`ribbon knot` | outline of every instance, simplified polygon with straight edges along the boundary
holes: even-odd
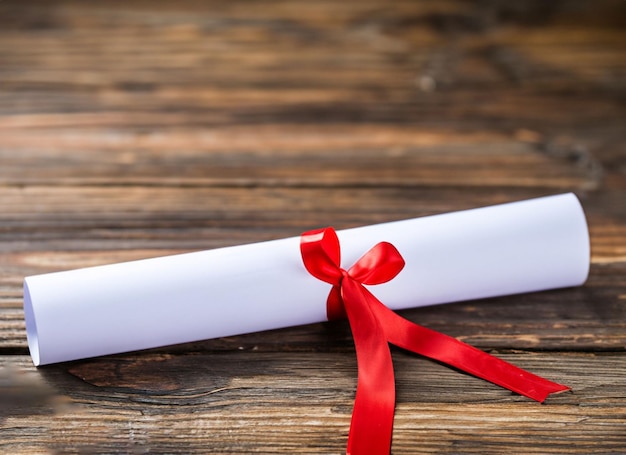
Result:
[[[396,248],[388,242],[379,242],[364,255],[348,270],[341,268],[340,246],[338,238],[333,228],[323,228],[305,233],[301,238],[301,251],[305,268],[315,277],[332,285],[327,301],[327,316],[329,320],[343,319],[347,317],[341,292],[343,280],[347,278],[361,284],[370,285],[382,284],[391,280],[403,269],[405,262]]]
[[[353,455],[367,455],[389,454],[390,450],[395,402],[395,388],[393,367],[389,343],[430,358],[489,381],[541,402],[551,393],[569,390],[569,387],[549,381],[519,368],[449,336],[418,325],[399,316],[384,305],[362,285],[381,284],[391,280],[403,269],[405,263],[401,255],[392,244],[385,242],[378,243],[366,253],[348,270],[341,268],[340,243],[333,228],[325,228],[302,233],[300,246],[304,266],[311,275],[332,285],[327,301],[327,315],[329,320],[347,317],[353,334],[358,364],[358,377],[355,401],[346,453]]]

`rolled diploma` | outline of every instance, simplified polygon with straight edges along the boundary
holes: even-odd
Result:
[[[326,321],[326,299],[331,286],[310,275],[303,266],[299,246],[299,237],[27,277],[24,282],[24,307],[29,348],[35,365],[39,365],[317,322]],[[590,250],[587,227],[582,207],[574,194],[563,194],[524,201],[339,231],[342,253],[342,267],[348,268],[375,243],[386,241],[395,245],[407,263],[399,275],[389,282],[372,288],[373,293],[389,308],[399,309],[579,285],[585,281],[588,274]]]

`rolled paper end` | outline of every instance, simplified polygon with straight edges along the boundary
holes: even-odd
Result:
[[[27,280],[25,278],[23,287],[24,297],[24,311],[27,335],[27,339],[30,353],[35,366],[40,366],[39,341],[37,329],[36,319],[31,299]]]
[[[581,259],[578,263],[582,264],[581,277],[580,281],[575,285],[581,285],[585,283],[589,275],[591,262],[591,242],[586,217],[581,203],[577,196],[573,193],[566,193],[565,197],[571,197],[578,208],[578,218],[580,221],[578,224],[579,236],[587,241],[581,242]]]

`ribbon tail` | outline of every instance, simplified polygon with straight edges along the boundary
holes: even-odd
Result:
[[[358,283],[346,276],[342,285],[342,295],[355,343],[358,368],[358,383],[347,448],[347,455],[388,455],[390,452],[395,404],[395,382],[391,354],[385,333],[367,301],[369,293]]]
[[[531,373],[452,337],[416,324],[401,317],[385,306],[372,295],[372,299],[377,301],[370,306],[384,329],[389,342],[402,348],[443,363],[493,383],[539,402],[543,402],[550,394],[571,390],[566,386],[553,382]]]

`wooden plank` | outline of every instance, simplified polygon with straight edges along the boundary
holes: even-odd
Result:
[[[184,356],[148,354],[53,366],[35,371],[26,357],[1,357],[6,372],[0,393],[26,403],[17,413],[4,414],[1,450],[8,453],[32,453],[47,450],[66,452],[127,452],[132,451],[206,453],[342,453],[348,428],[356,379],[355,359],[350,355],[327,353],[272,353],[242,351],[236,354],[207,353]],[[544,407],[478,379],[463,375],[435,363],[400,352],[394,352],[398,389],[397,415],[394,430],[393,453],[487,453],[518,452],[565,453],[616,452],[624,448],[626,417],[626,358],[617,354],[499,354],[502,358],[569,384],[575,392],[552,396]],[[28,399],[32,394],[42,397],[37,404]]]
[[[382,68],[412,68],[421,63],[437,77],[445,69],[454,81],[493,83],[551,78],[561,84],[582,75],[597,83],[613,67],[621,69],[619,56],[623,56],[623,28],[610,20],[616,16],[616,2],[599,1],[592,5],[572,7],[571,2],[557,4],[549,14],[541,7],[526,7],[525,13],[537,16],[550,27],[517,27],[491,20],[488,15],[507,14],[513,24],[520,13],[497,3],[476,8],[469,4],[450,2],[444,7],[430,3],[396,2],[380,14],[378,2],[348,2],[345,6],[323,1],[313,7],[300,1],[296,7],[263,2],[241,8],[236,1],[229,7],[214,5],[197,10],[191,2],[181,2],[174,8],[156,7],[149,12],[142,4],[102,4],[88,8],[78,2],[62,2],[52,6],[45,3],[28,8],[16,8],[6,1],[3,13],[6,23],[2,30],[8,45],[1,50],[7,61],[4,71],[23,66],[30,70],[16,78],[21,84],[38,72],[48,77],[34,79],[62,84],[75,80],[86,85],[105,82],[111,77],[132,75],[132,79],[149,78],[158,85],[167,80],[189,86],[195,80],[203,84],[217,79],[232,84],[243,79],[248,86],[276,77],[277,71],[286,83],[293,74],[300,81],[319,85],[325,81],[342,82],[353,88],[349,80],[366,81],[368,74],[350,72],[365,69],[374,74]],[[447,47],[438,66],[427,59],[434,46],[452,43],[461,53]],[[605,13],[602,25],[589,22],[589,15]],[[312,72],[311,68],[323,69],[331,64],[334,72]],[[165,67],[168,72],[140,72],[136,69],[159,69]],[[454,32],[468,34],[467,40],[455,40]],[[102,46],[102,30],[108,31],[106,46]],[[398,56],[415,52],[413,60]],[[269,87],[289,89],[288,83]],[[381,85],[389,81],[377,79],[371,82]],[[535,55],[544,57],[537,62],[531,60]],[[69,78],[60,78],[65,69]],[[248,69],[236,73],[233,68]],[[496,29],[498,34],[484,33]],[[331,52],[329,46],[344,57]],[[23,33],[34,29],[38,33]],[[605,82],[619,82],[612,78]]]
[[[0,48],[1,67],[0,110],[9,124],[36,124],[42,119],[67,125],[109,121],[155,127],[168,121],[206,125],[279,124],[389,123],[434,126],[448,125],[453,130],[483,127],[503,131],[525,128],[572,134],[573,130],[597,131],[608,125],[616,131],[625,119],[620,99],[623,95],[624,28],[614,22],[616,2],[602,1],[584,7],[564,2],[547,11],[539,6],[522,7],[523,13],[499,4],[472,6],[456,2],[439,4],[404,2],[394,3],[381,14],[377,2],[351,2],[342,6],[327,1],[313,7],[301,2],[296,8],[261,1],[257,6],[199,8],[186,1],[173,8],[160,7],[146,13],[144,5],[104,4],[89,8],[75,2],[19,8],[6,4],[0,37],[6,45]],[[531,28],[509,25],[531,17],[549,26]],[[602,27],[588,20],[592,16],[603,19]],[[506,16],[510,22],[499,23],[492,18]]]
[[[575,163],[580,154],[560,157],[546,153],[541,134],[519,131],[519,137],[507,137],[503,135],[458,134],[376,125],[360,126],[296,127],[289,125],[274,125],[270,127],[249,127],[166,129],[141,132],[139,128],[6,128],[0,148],[0,185],[50,185],[247,186],[451,186],[548,187],[558,191],[564,189],[595,189],[599,184],[601,164],[595,162],[583,167]]]
[[[466,209],[547,195],[554,192],[541,188],[508,189],[504,190],[453,188],[332,188],[284,188],[128,187],[99,187],[30,186],[3,188],[0,200],[0,250],[7,255],[0,258],[7,273],[30,274],[156,255],[185,250],[198,250],[299,235],[302,231],[316,227],[331,225],[339,229]],[[592,242],[592,261],[599,264],[624,261],[626,228],[626,190],[593,194],[579,193],[589,221]],[[134,253],[128,250],[164,250]]]
[[[559,193],[542,187],[497,189],[456,187],[444,188],[414,187],[344,187],[277,187],[234,188],[226,187],[168,187],[110,186],[104,187],[27,186],[2,188],[0,217],[3,232],[29,234],[29,230],[62,227],[67,230],[110,227],[144,229],[173,227],[180,228],[297,228],[296,236],[304,228],[333,224],[339,229],[485,206]],[[613,239],[622,235],[626,209],[623,205],[624,190],[603,193],[597,196],[583,192],[578,193],[593,224],[590,228],[598,235]]]

